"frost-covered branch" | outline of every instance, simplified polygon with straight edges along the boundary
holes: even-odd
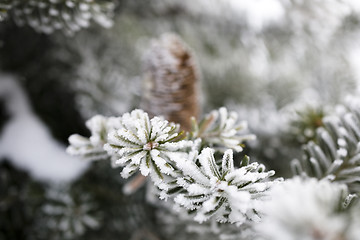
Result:
[[[121,123],[120,118],[111,117],[109,118],[100,115],[96,115],[87,121],[86,124],[91,133],[91,137],[89,138],[76,134],[70,135],[69,140],[70,145],[67,149],[67,152],[71,155],[80,157],[87,160],[96,160],[107,159],[110,157],[104,149],[103,147],[106,142],[107,144],[108,133],[113,130],[118,129],[122,127]]]
[[[304,154],[302,159],[300,160],[295,159],[292,163],[293,172],[298,175],[302,175],[304,174],[321,179],[325,178],[334,181],[347,184],[351,192],[355,193],[360,192],[360,115],[360,111],[358,107],[352,107],[340,116],[333,116],[325,117],[323,120],[324,127],[318,128],[315,141],[310,142],[304,146]]]
[[[148,114],[141,110],[137,109],[118,118],[107,118],[97,115],[86,123],[91,132],[91,137],[87,138],[77,135],[73,135],[69,138],[70,144],[68,153],[92,159],[102,158],[111,158],[115,166],[123,167],[120,175],[126,179],[138,171],[144,176],[149,176],[156,187],[160,190],[159,195],[161,199],[172,198],[178,206],[185,207],[191,213],[195,213],[195,220],[202,222],[214,217],[217,221],[241,224],[249,220],[258,219],[258,211],[255,206],[256,202],[262,200],[270,186],[277,182],[269,179],[274,175],[274,171],[266,172],[264,166],[255,162],[249,164],[249,158],[245,157],[240,163],[240,168],[235,168],[232,149],[226,150],[221,159],[216,159],[215,150],[208,146],[215,146],[223,148],[231,147],[237,151],[242,151],[241,142],[249,137],[242,137],[238,130],[244,130],[246,125],[236,123],[237,117],[235,113],[227,114],[226,108],[222,108],[218,111],[214,111],[203,121],[196,126],[200,128],[185,135],[180,129],[180,125],[165,120],[159,117],[149,118]]]
[[[80,30],[80,29],[89,27],[91,21],[93,21],[104,27],[110,27],[112,24],[112,17],[115,3],[110,0],[29,0],[12,0],[11,5],[6,3],[4,4],[0,3],[0,12],[9,12],[10,17],[20,26],[27,25],[39,32],[43,33],[50,34],[57,30],[61,30],[70,35]]]
[[[273,176],[275,172],[271,171],[266,172],[264,166],[255,162],[250,164],[247,156],[240,162],[240,168],[234,168],[233,155],[232,150],[227,150],[224,154],[221,161],[217,161],[214,156],[214,150],[210,148],[205,148],[199,155],[182,161],[178,161],[177,165],[182,172],[182,176],[177,178],[177,188],[181,187],[180,192],[175,198],[176,203],[196,213],[195,220],[201,222],[205,221],[214,216],[216,220],[221,222],[242,223],[249,219],[253,219],[257,218],[256,213],[258,212],[254,207],[254,200],[260,200],[264,193],[274,182],[270,181],[269,177]],[[175,191],[172,188],[169,192]]]
[[[195,118],[192,118],[193,126],[192,132],[189,134],[191,139],[201,138],[204,144],[215,148],[219,150],[223,150],[229,148],[233,149],[238,152],[240,152],[243,150],[242,145],[244,141],[249,140],[253,140],[255,137],[255,135],[246,135],[243,133],[247,128],[247,124],[245,121],[237,122],[238,116],[236,112],[230,112],[230,114],[224,106],[218,110],[214,110],[206,116],[201,121],[197,122]]]
[[[355,195],[350,195],[346,185],[331,182],[325,179],[320,181],[314,178],[305,178],[295,177],[275,186],[271,189],[270,194],[271,201],[263,202],[261,207],[264,213],[262,221],[255,226],[255,230],[261,237],[253,239],[266,240],[277,240],[281,239],[294,240],[306,239],[310,240],[327,239],[342,239],[353,240],[358,239],[360,233],[359,222],[359,217],[360,203],[355,201]]]
[[[165,175],[175,176],[174,159],[187,156],[186,150],[193,145],[192,141],[181,140],[182,133],[179,125],[167,121],[158,117],[150,119],[147,113],[140,110],[135,110],[130,113],[126,113],[121,117],[121,121],[123,128],[110,132],[108,136],[108,140],[104,147],[108,154],[117,159],[116,164],[124,167],[121,174],[126,179],[139,169],[143,176],[150,175],[156,184],[161,182]]]
[[[11,0],[5,0],[0,3],[0,21],[4,20],[7,16],[8,12],[12,7],[12,5]]]

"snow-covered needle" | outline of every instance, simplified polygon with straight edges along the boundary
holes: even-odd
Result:
[[[359,223],[360,218],[358,214],[360,209],[359,202],[352,204],[348,204],[354,197],[354,195],[348,195],[348,190],[346,185],[332,183],[327,180],[318,180],[314,178],[305,178],[295,177],[275,186],[270,192],[271,200],[261,204],[264,214],[262,221],[256,226],[256,230],[262,235],[261,239],[268,240],[275,240],[284,239],[291,240],[306,239],[310,240],[327,239],[341,239],[354,240],[359,239],[360,232]]]
[[[243,121],[238,123],[238,116],[236,112],[229,112],[224,106],[218,110],[215,110],[205,116],[205,118],[199,122],[193,119],[193,129],[190,135],[193,138],[201,138],[204,143],[219,150],[232,149],[240,153],[243,150],[242,143],[247,140],[251,140],[255,139],[255,135],[249,134],[243,134],[247,129],[247,123]]]
[[[91,134],[90,138],[84,137],[77,134],[74,134],[69,137],[69,141],[70,145],[67,149],[67,151],[70,155],[77,156],[87,160],[95,160],[108,159],[109,157],[108,153],[103,149],[103,145],[107,142],[107,135],[110,130],[119,128],[121,127],[121,123],[119,118],[113,117],[107,118],[100,115],[96,115],[87,121],[86,124],[87,128],[90,130]]]
[[[274,182],[268,179],[274,175],[274,171],[265,172],[263,166],[256,163],[247,164],[249,159],[243,160],[244,164],[241,168],[235,169],[233,162],[233,154],[232,150],[225,151],[221,162],[217,161],[214,156],[214,150],[210,148],[205,148],[197,158],[199,165],[196,160],[188,159],[185,161],[180,161],[176,164],[183,173],[183,176],[178,178],[177,183],[187,191],[179,194],[175,198],[176,203],[188,209],[196,212],[195,220],[199,222],[205,221],[214,216],[219,222],[230,222],[239,224],[244,223],[247,219],[252,217],[254,205],[254,201],[259,200]]]

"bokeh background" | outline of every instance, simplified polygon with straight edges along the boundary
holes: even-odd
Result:
[[[203,114],[222,106],[238,113],[241,119],[248,121],[250,132],[257,134],[257,140],[247,143],[246,153],[254,160],[262,162],[270,169],[276,170],[278,176],[290,176],[289,161],[301,157],[301,146],[315,136],[315,129],[322,124],[322,117],[337,110],[337,106],[359,93],[360,65],[360,3],[356,0],[195,0],[174,1],[170,0],[113,0],[114,11],[106,19],[113,22],[111,26],[104,20],[72,33],[63,29],[45,31],[25,22],[32,20],[28,15],[22,23],[15,6],[0,23],[0,239],[190,239],[218,239],[215,233],[207,233],[186,220],[179,221],[175,215],[149,199],[145,186],[131,196],[123,196],[122,189],[124,182],[120,177],[118,169],[114,169],[106,162],[87,162],[68,156],[65,152],[69,136],[74,133],[89,135],[84,122],[93,115],[118,116],[139,106],[142,94],[144,55],[150,47],[152,40],[168,32],[178,34],[195,54],[200,77],[200,107]],[[3,5],[12,4],[4,0]]]

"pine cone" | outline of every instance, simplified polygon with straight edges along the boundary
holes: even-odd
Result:
[[[154,40],[151,47],[144,57],[144,93],[141,105],[141,108],[150,114],[150,116],[161,115],[166,119],[180,124],[183,130],[191,130],[191,124],[190,119],[192,116],[197,117],[199,111],[197,86],[198,78],[198,73],[193,54],[181,39],[177,35],[171,34],[164,34],[158,40]]]

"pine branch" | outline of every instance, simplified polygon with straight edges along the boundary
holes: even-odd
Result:
[[[108,118],[104,117],[100,115],[97,115],[87,121],[86,125],[91,132],[91,137],[89,138],[84,137],[77,134],[74,134],[69,137],[69,141],[70,145],[67,149],[67,153],[74,156],[77,156],[90,161],[97,160],[108,159],[110,158],[106,151],[103,148],[104,144],[107,142],[108,134],[111,130],[117,129],[121,127],[121,123],[119,118],[112,117]]]
[[[229,114],[226,108],[223,107],[218,110],[214,110],[210,113],[205,116],[201,121],[197,122],[193,116],[192,121],[192,131],[190,132],[188,137],[191,139],[195,139],[199,138],[202,140],[203,144],[217,149],[218,150],[222,150],[229,148],[236,150],[238,152],[242,151],[243,142],[247,140],[254,140],[256,135],[249,134],[247,135],[243,132],[247,130],[247,124],[245,121],[241,122],[237,122],[238,116],[236,112],[230,112]]]
[[[307,239],[311,240],[324,239],[357,239],[360,233],[359,228],[359,216],[360,204],[356,200],[355,195],[350,195],[346,185],[331,182],[326,179],[320,180],[313,178],[305,178],[295,177],[285,181],[271,189],[269,195],[271,200],[262,203],[264,215],[261,222],[254,226],[255,232],[260,235],[262,240],[293,239]]]
[[[356,193],[360,192],[360,113],[359,108],[350,107],[342,116],[325,117],[323,121],[324,127],[319,128],[316,133],[316,140],[310,142],[304,146],[304,152],[303,157],[300,161],[296,159],[292,161],[292,169],[294,174],[301,175],[305,174],[309,176],[321,179],[325,178],[335,182],[347,184],[352,193]]]
[[[3,0],[0,4],[0,21],[3,21],[7,16],[9,11],[13,6],[13,4],[11,0]]]
[[[51,236],[55,239],[78,239],[82,236],[89,230],[98,229],[101,225],[101,220],[102,216],[97,204],[89,193],[74,191],[68,186],[57,186],[54,188],[49,188],[46,194],[46,203],[42,206],[41,210],[38,214],[40,220],[37,227],[38,235],[43,236],[45,232],[49,236]]]
[[[9,5],[5,3],[5,7],[0,4],[0,11],[3,12],[9,10],[9,16],[20,26],[28,25],[38,32],[43,33],[50,34],[57,30],[63,30],[66,34],[71,35],[83,28],[86,28],[90,26],[90,22],[93,21],[104,27],[109,28],[112,24],[112,18],[114,7],[114,3],[110,0],[28,0],[13,0],[11,3],[11,11],[9,9]]]
[[[86,123],[93,135],[87,140],[84,146],[73,140],[73,138],[78,139],[79,135],[71,136],[68,151],[71,154],[87,156],[91,148],[96,152],[102,147],[107,153],[108,157],[115,161],[115,165],[123,167],[121,174],[125,179],[139,171],[142,175],[150,177],[156,187],[160,190],[159,195],[161,199],[173,198],[178,205],[187,208],[191,213],[196,213],[195,220],[202,222],[214,217],[217,221],[241,224],[250,219],[256,219],[258,211],[254,208],[254,202],[261,200],[270,186],[277,182],[269,179],[274,175],[274,171],[266,172],[263,165],[256,163],[249,163],[247,156],[242,160],[239,168],[234,167],[232,150],[225,151],[222,159],[215,159],[214,150],[201,143],[203,138],[185,140],[186,136],[196,136],[194,132],[185,135],[180,130],[180,126],[158,117],[149,118],[148,114],[141,110],[135,110],[130,113],[125,113],[122,117],[107,119],[98,115]],[[219,128],[217,127],[216,135],[210,137],[213,139],[220,138],[217,142],[222,143],[221,137],[225,136],[230,138],[236,136],[236,140],[232,146],[237,147],[241,140],[238,130],[242,129],[237,127],[235,114],[231,114],[231,118],[227,118],[227,110],[223,107]],[[232,133],[226,135],[221,133]]]
[[[318,128],[323,126],[323,119],[326,115],[326,108],[319,106],[311,106],[307,105],[303,109],[296,111],[296,118],[290,122],[291,128],[291,133],[294,137],[297,142],[304,144],[315,140],[316,135],[316,131]]]
[[[274,171],[265,172],[265,168],[263,165],[256,163],[249,164],[249,160],[246,156],[241,162],[241,168],[235,169],[233,162],[233,154],[232,150],[227,150],[223,156],[222,161],[216,161],[213,149],[205,148],[199,156],[194,155],[194,159],[189,159],[181,161],[177,161],[177,165],[182,172],[182,176],[177,178],[176,182],[178,186],[182,187],[181,191],[175,198],[175,202],[191,211],[196,213],[195,220],[201,222],[208,220],[211,216],[220,222],[226,222],[242,224],[250,219],[254,219],[257,211],[254,207],[254,200],[259,200],[274,182],[268,179],[274,175]],[[172,188],[166,194],[172,194]]]
[[[125,178],[129,177],[138,170],[145,176],[150,175],[154,182],[160,184],[166,175],[176,176],[174,165],[174,159],[180,158],[186,156],[186,150],[194,144],[190,141],[182,140],[180,126],[157,117],[150,119],[147,113],[140,110],[135,110],[130,113],[124,114],[120,120],[123,127],[115,131],[109,133],[107,143],[103,146],[107,153],[117,159],[116,164],[124,167],[121,174]]]

